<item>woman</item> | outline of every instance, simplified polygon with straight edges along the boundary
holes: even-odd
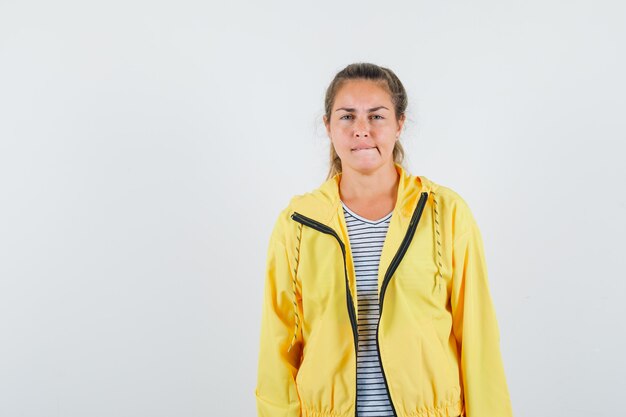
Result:
[[[390,69],[359,62],[340,71],[327,89],[324,121],[331,144],[331,167],[326,181],[317,189],[293,197],[277,218],[269,243],[262,316],[256,397],[260,417],[343,416],[505,417],[513,415],[499,347],[499,330],[489,290],[481,235],[469,207],[457,193],[422,176],[412,176],[402,164],[404,152],[399,140],[408,100],[403,85]]]

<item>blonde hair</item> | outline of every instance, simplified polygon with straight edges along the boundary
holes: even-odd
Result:
[[[389,92],[394,109],[396,120],[405,115],[408,102],[406,91],[401,82],[392,70],[370,63],[354,63],[347,66],[337,73],[326,90],[325,99],[325,116],[329,124],[336,94],[346,81],[351,80],[360,79],[371,80],[379,83]],[[326,180],[331,178],[342,171],[341,161],[331,141],[330,146],[330,165]],[[399,140],[394,143],[393,156],[394,162],[403,166],[405,152]]]

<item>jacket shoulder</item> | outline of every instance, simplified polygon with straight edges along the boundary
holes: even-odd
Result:
[[[449,205],[462,206],[468,207],[468,205],[463,197],[456,191],[451,187],[436,183],[433,182],[432,190],[441,200]]]
[[[446,220],[451,224],[454,235],[458,236],[476,226],[476,220],[467,202],[463,196],[451,187],[435,183],[433,183],[432,191],[434,192],[438,204]]]
[[[294,207],[297,207],[298,202],[303,198],[304,194],[298,194],[291,197],[288,203],[281,208],[274,219],[274,224],[270,238],[270,244],[278,242],[284,245],[290,244],[295,238],[296,233],[298,233],[298,223],[294,221],[291,217],[294,211]]]

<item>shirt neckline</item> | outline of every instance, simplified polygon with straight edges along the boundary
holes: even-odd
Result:
[[[381,218],[377,220],[373,220],[367,219],[359,215],[354,212],[341,200],[342,205],[345,210],[350,214],[356,218],[366,223],[375,225],[385,221],[386,220],[392,215],[393,211],[393,210]]]

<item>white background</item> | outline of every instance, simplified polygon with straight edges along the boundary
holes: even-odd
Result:
[[[269,234],[279,212],[293,196],[318,186],[326,177],[329,142],[322,125],[324,92],[335,73],[351,62],[367,61],[393,69],[409,91],[409,121],[401,138],[407,150],[409,170],[455,190],[469,203],[483,234],[492,293],[501,330],[501,345],[515,416],[623,416],[625,331],[626,207],[624,156],[626,133],[626,7],[624,1],[538,1],[302,2],[112,1],[0,1],[0,417],[253,416],[264,264]]]

